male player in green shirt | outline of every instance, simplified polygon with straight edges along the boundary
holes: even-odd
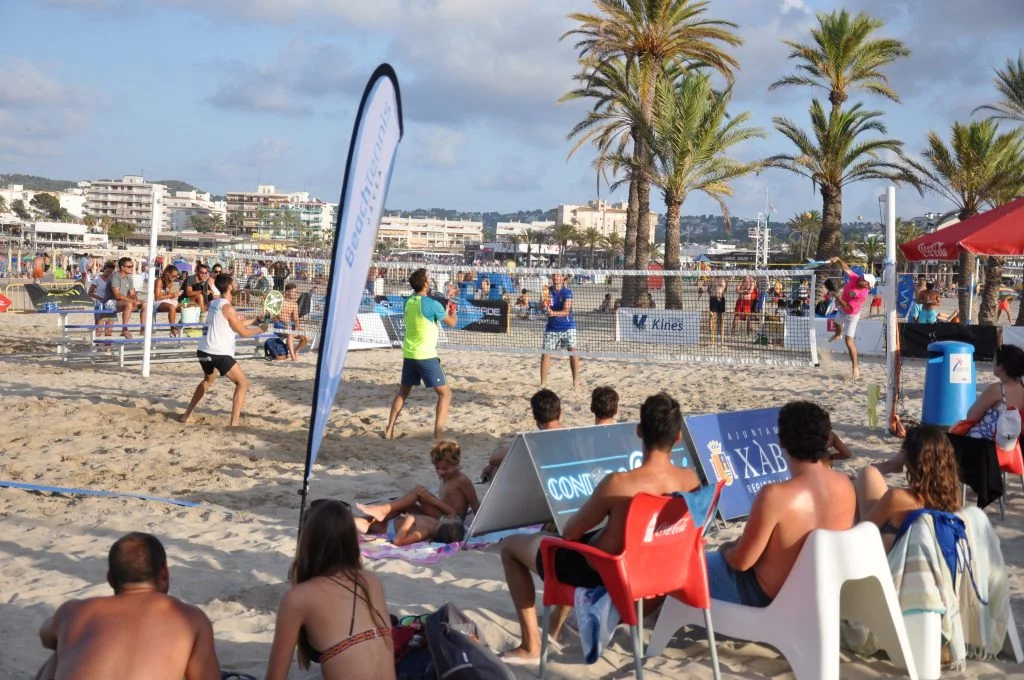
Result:
[[[437,351],[439,329],[437,323],[442,321],[451,328],[457,324],[456,307],[454,302],[449,303],[447,310],[442,304],[429,296],[428,272],[424,267],[414,271],[409,278],[409,283],[414,293],[406,302],[404,311],[405,329],[403,344],[403,366],[399,389],[392,402],[388,424],[384,435],[387,440],[393,438],[395,423],[412,388],[421,383],[427,387],[433,387],[438,396],[434,428],[434,439],[441,439],[452,396],[451,388],[447,384]]]

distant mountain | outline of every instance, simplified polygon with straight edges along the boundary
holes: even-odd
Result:
[[[77,181],[59,180],[32,175],[14,174],[0,174],[0,186],[5,187],[12,184],[17,185],[21,185],[30,190],[39,191],[49,191],[58,192],[77,187]]]
[[[13,173],[11,174],[0,174],[0,188],[12,184],[24,186],[26,190],[59,192],[77,187],[77,181],[54,179],[31,175]],[[158,180],[154,182],[168,187],[170,191],[202,191],[196,187],[184,181],[170,179],[172,180]]]

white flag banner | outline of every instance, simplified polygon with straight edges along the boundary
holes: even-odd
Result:
[[[363,94],[357,113],[345,171],[333,247],[331,272],[327,289],[313,398],[305,469],[302,492],[302,514],[305,508],[308,487],[337,392],[354,327],[398,148],[403,132],[400,92],[396,74],[390,65],[383,64],[374,71]]]

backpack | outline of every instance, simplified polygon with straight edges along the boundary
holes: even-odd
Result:
[[[426,637],[431,659],[429,666],[421,677],[425,680],[430,677],[440,680],[514,680],[513,674],[496,655],[479,641],[476,625],[459,609],[451,603],[447,603],[427,618],[425,627]]]
[[[279,337],[267,338],[264,346],[265,358],[273,361],[275,358],[288,355],[288,351],[286,343]]]
[[[298,312],[298,316],[301,318],[306,316],[310,313],[311,307],[311,295],[307,291],[298,296],[297,302]]]

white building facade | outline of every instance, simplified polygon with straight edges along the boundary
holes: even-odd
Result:
[[[33,224],[32,231],[34,242],[39,248],[74,248],[81,247],[86,248],[93,247],[103,249],[109,247],[108,236],[98,228],[90,228],[83,224],[43,221],[38,221]]]
[[[626,229],[627,203],[608,203],[602,200],[595,200],[583,205],[564,204],[556,207],[556,222],[564,224],[572,224],[580,231],[585,231],[591,228],[597,229],[603,236],[608,236],[614,233],[624,238]],[[658,214],[654,212],[648,212],[646,216],[650,237],[650,242],[654,244],[655,230],[658,220]]]
[[[0,189],[0,198],[4,199],[8,212],[12,212],[11,208],[14,200],[21,200],[29,211],[33,210],[30,203],[37,194],[46,193],[53,195],[58,199],[61,207],[74,217],[79,218],[84,217],[86,197],[84,189],[79,187],[63,191],[41,191],[29,189],[25,189],[23,185],[12,184]]]
[[[147,231],[152,227],[154,207],[158,202],[163,202],[168,193],[167,186],[146,182],[143,177],[128,175],[119,180],[98,180],[89,182],[86,192],[85,213],[101,220],[106,218],[113,222],[124,222],[134,224],[137,231]],[[159,229],[165,230],[170,228],[170,217],[167,211],[163,209]]]
[[[540,231],[547,231],[556,224],[554,221],[533,221],[531,222],[498,222],[496,225],[496,240],[499,242],[508,242],[510,237],[515,236],[521,236],[528,230],[535,232]]]
[[[226,201],[213,201],[209,193],[192,190],[193,191],[176,191],[166,196],[163,202],[163,211],[167,214],[171,229],[180,232],[189,228],[188,221],[193,215],[208,216],[219,215],[222,221],[226,224]]]
[[[483,238],[483,225],[482,221],[460,220],[450,220],[430,217],[418,218],[395,216],[383,216],[378,231],[378,241],[385,243],[394,249],[434,251],[432,252],[463,252],[468,246],[481,245]]]

